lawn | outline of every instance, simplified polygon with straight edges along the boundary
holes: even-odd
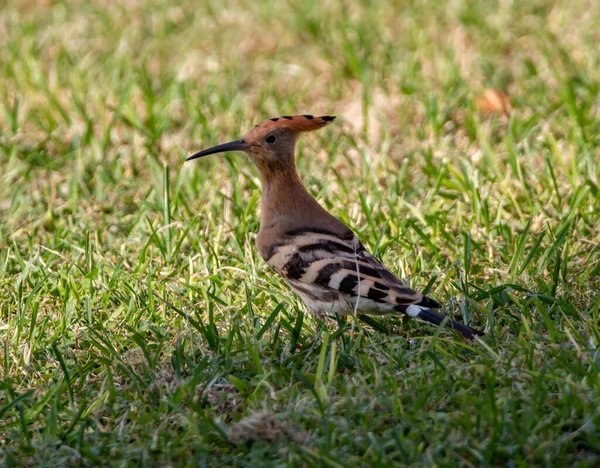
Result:
[[[600,149],[600,5],[591,1],[361,1],[307,0],[202,2],[161,0],[96,1],[8,0],[0,11],[0,455],[3,465],[384,466],[392,463],[418,465],[597,466],[600,461]],[[298,113],[339,116],[332,125],[303,139],[298,148],[298,170],[312,195],[358,233],[364,245],[413,287],[444,303],[446,313],[487,333],[472,343],[453,333],[401,318],[320,322],[305,312],[301,303],[265,265],[254,245],[259,226],[260,179],[247,157],[237,152],[183,164],[188,153],[237,138],[265,118]],[[504,90],[512,101],[511,112],[490,112],[489,89]]]

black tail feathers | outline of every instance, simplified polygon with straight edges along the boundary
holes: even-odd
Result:
[[[419,319],[436,326],[438,326],[447,318],[443,314],[421,305],[413,305],[396,307],[396,310],[403,312],[412,317]],[[469,339],[473,339],[476,336],[484,336],[484,333],[480,331],[467,326],[449,318],[445,322],[445,326],[459,331],[463,336]]]
[[[446,321],[445,326],[456,330],[463,334],[467,339],[472,339],[476,336],[483,336],[485,333],[467,326],[449,318]],[[441,324],[446,317],[440,313],[430,309],[423,309],[418,313],[417,318],[437,326]]]

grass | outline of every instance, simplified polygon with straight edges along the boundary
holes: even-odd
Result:
[[[599,155],[600,7],[584,0],[547,2],[423,2],[247,1],[205,2],[154,0],[103,2],[9,0],[0,13],[2,79],[0,89],[0,462],[6,465],[264,465],[372,466],[389,464],[594,466],[600,462],[600,366],[598,314],[600,306]],[[260,188],[257,172],[241,153],[182,164],[188,152],[233,139],[265,118],[293,113],[338,114],[336,124],[303,140],[298,149],[298,171],[319,201],[356,231],[365,245],[409,284],[444,302],[447,312],[488,332],[481,342],[469,343],[450,333],[400,319],[322,323],[303,313],[302,305],[264,265],[253,244],[259,228]],[[487,87],[507,90],[514,108],[510,116],[483,115],[474,103]]]

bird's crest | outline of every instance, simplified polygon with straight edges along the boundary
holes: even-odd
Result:
[[[302,115],[284,116],[271,118],[262,122],[256,126],[262,130],[269,131],[279,128],[287,128],[297,132],[303,132],[317,130],[324,127],[333,121],[337,117],[333,116],[315,116],[307,114]]]

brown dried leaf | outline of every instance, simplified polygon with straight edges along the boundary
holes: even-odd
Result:
[[[487,88],[482,94],[475,97],[473,101],[476,109],[481,113],[487,117],[493,114],[504,115],[508,115],[512,109],[511,101],[507,93],[502,90],[491,88]]]

